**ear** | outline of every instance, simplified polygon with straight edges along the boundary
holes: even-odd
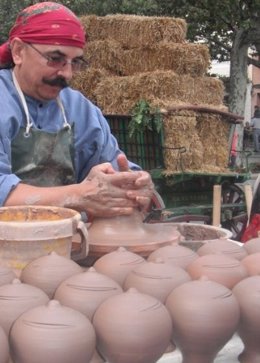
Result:
[[[22,63],[24,56],[25,47],[25,43],[19,38],[18,39],[17,37],[12,40],[10,45],[12,54],[13,61],[15,65],[18,65]]]

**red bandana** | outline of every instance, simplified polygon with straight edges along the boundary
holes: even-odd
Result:
[[[12,57],[9,45],[12,40],[16,37],[20,38],[22,41],[30,43],[46,44],[72,46],[83,48],[85,44],[85,34],[84,29],[78,18],[66,7],[60,4],[52,2],[42,2],[28,7],[20,12],[13,27],[10,31],[8,41],[1,46],[0,47],[0,65],[5,65],[12,62]]]

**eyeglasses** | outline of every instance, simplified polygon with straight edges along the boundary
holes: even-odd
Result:
[[[53,55],[48,55],[43,53],[38,49],[30,43],[26,43],[28,45],[44,58],[47,60],[47,65],[56,69],[62,69],[65,65],[70,64],[72,68],[72,71],[76,71],[75,72],[83,70],[87,68],[88,66],[88,62],[82,57],[77,58],[70,60],[66,59],[66,57],[62,55],[57,54]]]

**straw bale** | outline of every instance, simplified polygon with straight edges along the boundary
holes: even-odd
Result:
[[[87,69],[87,70],[80,72],[74,76],[71,82],[70,86],[75,89],[79,91],[86,97],[94,103],[96,104],[97,103],[95,94],[95,89],[98,84],[104,77],[108,76],[109,73],[105,70],[92,68]]]
[[[230,123],[222,116],[218,115],[182,110],[169,115],[165,115],[163,120],[164,132],[164,148],[163,152],[165,168],[164,174],[167,175],[182,171],[191,172],[224,172],[228,171],[229,146],[228,144],[230,128]],[[187,151],[182,154],[177,151],[169,149],[169,147],[175,148],[178,147],[185,147]]]
[[[169,100],[173,103],[177,101],[195,104],[201,104],[218,105],[222,102],[224,94],[223,83],[218,79],[210,77],[192,77],[188,75],[179,76],[172,71],[154,71],[131,76],[121,77],[107,77],[99,82],[95,90],[95,95],[98,105],[105,114],[129,114],[130,111],[140,99],[144,99],[151,103],[155,99]]]
[[[113,15],[108,15],[101,17],[93,15],[86,15],[81,17],[81,21],[87,33],[89,41],[111,39],[118,41],[124,48],[129,49],[137,47],[142,47],[163,41],[181,43],[185,42],[187,31],[187,24],[184,19],[169,17],[144,16],[130,15],[117,14]]]
[[[159,70],[172,70],[181,75],[186,74],[197,76],[205,75],[210,65],[210,57],[208,47],[204,45],[188,43],[184,44],[169,42],[161,42],[157,44],[143,48],[137,48],[129,50],[124,50],[117,41],[104,40],[102,41],[93,41],[88,43],[85,52],[85,56],[89,61],[92,67],[107,69],[111,74],[123,76],[133,75],[139,73],[149,72]]]

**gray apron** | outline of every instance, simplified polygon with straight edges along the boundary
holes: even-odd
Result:
[[[43,131],[33,127],[33,124],[30,120],[29,110],[23,93],[13,73],[13,77],[14,83],[20,97],[26,116],[26,127],[21,127],[16,138],[12,141],[11,150],[12,172],[18,176],[24,183],[36,186],[58,186],[71,184],[75,182],[74,162],[74,144],[73,140],[74,136],[73,127],[68,123],[61,100],[57,97],[57,102],[63,116],[64,121],[62,129],[55,133]]]

